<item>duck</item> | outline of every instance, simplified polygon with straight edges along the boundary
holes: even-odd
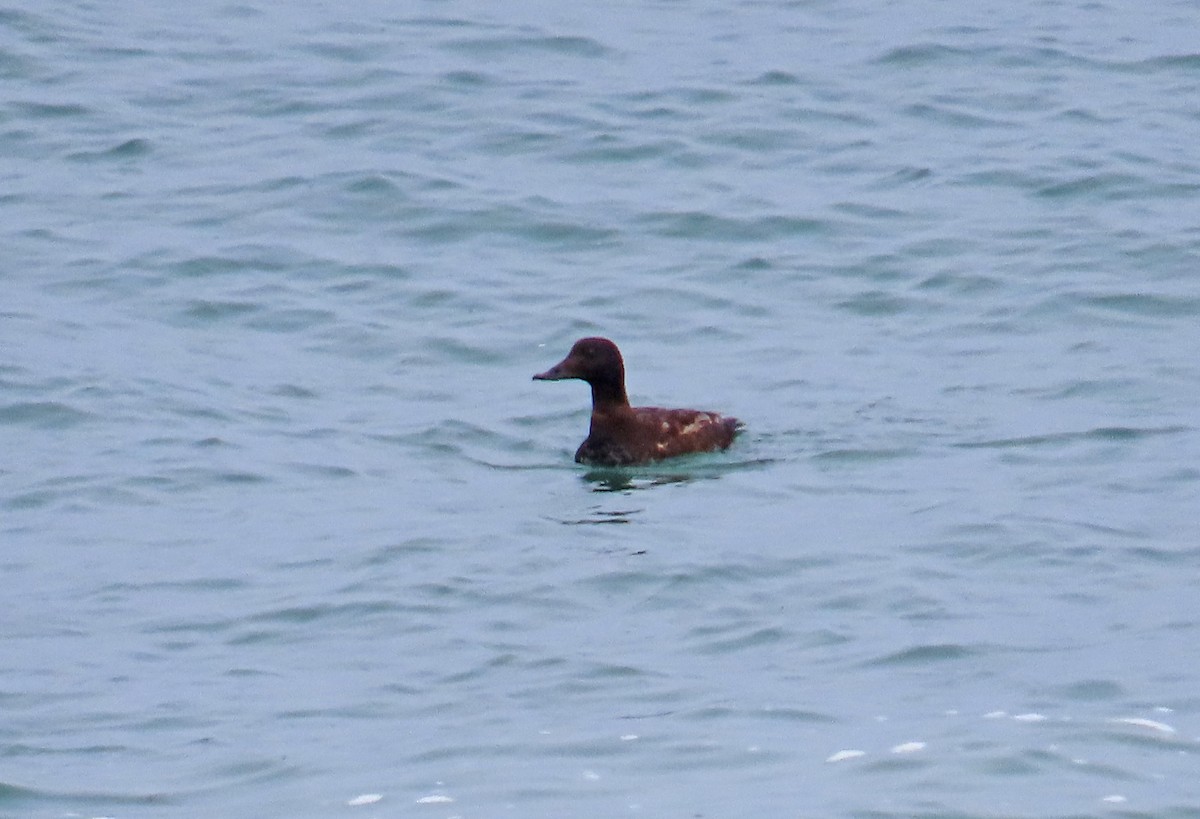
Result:
[[[546,371],[532,376],[536,381],[583,380],[591,386],[592,404],[589,433],[575,453],[575,462],[595,466],[631,466],[651,463],[683,455],[728,449],[743,426],[738,419],[717,413],[690,409],[671,409],[631,406],[626,392],[624,360],[616,344],[607,338],[590,337],[577,340],[565,358]]]

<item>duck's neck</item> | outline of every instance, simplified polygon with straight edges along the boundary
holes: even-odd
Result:
[[[592,401],[593,413],[606,411],[629,406],[629,402],[626,392],[623,377],[615,380],[592,380],[590,384],[592,392]]]

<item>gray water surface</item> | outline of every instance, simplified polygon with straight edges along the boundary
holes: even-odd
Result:
[[[1200,817],[1200,433],[1200,61],[1194,4],[852,2],[231,4],[200,1],[179,5],[64,3],[0,11],[0,617],[0,817],[403,816]],[[585,334],[621,344],[634,402],[731,412],[748,426],[731,450],[632,471],[591,470],[570,460],[588,425],[584,385],[530,381]]]

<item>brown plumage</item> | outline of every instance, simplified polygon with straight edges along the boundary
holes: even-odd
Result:
[[[737,419],[697,410],[630,406],[625,389],[623,360],[617,346],[609,339],[593,337],[581,339],[574,344],[566,358],[545,372],[534,376],[534,380],[582,379],[590,385],[592,392],[592,410],[589,433],[574,455],[578,463],[611,466],[643,464],[685,454],[725,449],[730,445],[741,426]]]

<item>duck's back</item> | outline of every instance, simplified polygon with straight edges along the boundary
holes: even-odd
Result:
[[[738,420],[715,413],[684,409],[666,409],[654,407],[628,408],[621,418],[594,418],[590,434],[577,451],[575,458],[577,462],[600,465],[629,465],[652,462],[680,455],[726,449],[732,443],[740,427]]]

